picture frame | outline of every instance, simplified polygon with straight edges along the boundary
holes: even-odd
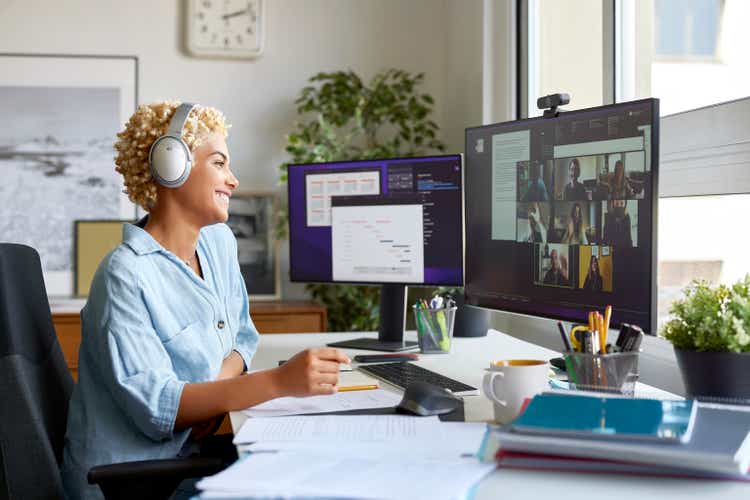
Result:
[[[227,224],[232,230],[237,240],[239,264],[250,300],[281,300],[281,281],[279,243],[274,234],[275,220],[279,205],[277,192],[258,190],[234,192],[229,202],[229,216]]]
[[[136,217],[136,208],[123,192],[122,178],[115,170],[114,159],[116,134],[134,111],[138,101],[138,58],[133,56],[0,53],[0,108],[4,111],[0,124],[0,168],[4,175],[4,182],[0,184],[0,203],[3,207],[0,230],[4,240],[33,246],[40,254],[47,293],[51,297],[70,297],[74,292],[74,220],[130,219]]]
[[[115,219],[113,220],[75,220],[74,227],[75,254],[74,265],[75,270],[74,293],[76,297],[83,298],[88,296],[94,275],[100,263],[105,256],[122,242],[122,231],[124,223],[135,223],[135,219],[126,220]]]

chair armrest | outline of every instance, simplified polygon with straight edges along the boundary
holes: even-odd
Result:
[[[88,483],[98,485],[106,499],[132,498],[166,498],[174,491],[183,479],[213,475],[223,470],[226,466],[220,458],[206,457],[191,457],[187,458],[137,461],[95,466],[87,474]]]
[[[169,476],[185,478],[212,475],[222,470],[225,466],[219,458],[205,457],[192,457],[186,458],[136,461],[96,466],[91,469],[87,476],[89,484],[99,484],[105,481],[110,481],[150,479],[157,479]]]

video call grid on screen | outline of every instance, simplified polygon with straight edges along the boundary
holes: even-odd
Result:
[[[290,278],[296,282],[398,283],[461,286],[463,282],[463,251],[462,160],[460,155],[290,165],[288,171],[290,242]]]
[[[585,321],[587,312],[612,304],[615,324],[634,323],[651,332],[655,325],[655,256],[657,153],[657,131],[653,121],[658,118],[658,100],[648,100],[564,113],[553,119],[538,118],[471,128],[466,131],[466,188],[467,245],[466,287],[467,301],[476,305],[573,321]]]

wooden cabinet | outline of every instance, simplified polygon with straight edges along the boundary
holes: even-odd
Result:
[[[257,329],[262,334],[285,333],[304,333],[325,332],[327,328],[327,317],[326,308],[314,302],[298,301],[282,301],[278,302],[256,302],[251,304],[250,313]],[[53,321],[63,353],[74,379],[77,380],[78,353],[81,335],[80,316],[78,312],[55,312],[53,307]]]

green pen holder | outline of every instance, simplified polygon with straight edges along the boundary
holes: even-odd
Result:
[[[633,397],[635,389],[635,384],[638,378],[638,361],[639,351],[607,354],[593,354],[574,352],[565,353],[564,357],[571,389],[618,394]]]
[[[425,309],[413,305],[419,348],[421,353],[447,353],[451,352],[453,331],[457,307],[451,307],[436,309],[429,308]]]

